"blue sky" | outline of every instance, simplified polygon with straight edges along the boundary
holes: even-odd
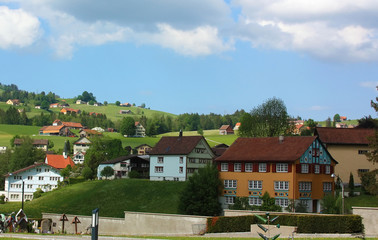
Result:
[[[51,91],[65,98],[72,98],[86,91],[94,93],[98,101],[144,103],[149,108],[178,114],[188,112],[229,114],[239,109],[250,110],[273,96],[285,101],[289,115],[321,121],[338,113],[351,119],[358,119],[368,115],[376,116],[369,102],[377,96],[378,74],[378,2],[374,0],[353,1],[349,0],[334,1],[324,0],[228,0],[191,0],[187,1],[167,0],[93,1],[81,0],[0,0],[0,82],[4,84],[15,84],[21,89],[34,92]]]

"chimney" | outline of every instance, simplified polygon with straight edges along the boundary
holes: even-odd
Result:
[[[279,143],[283,143],[284,141],[284,136],[279,136]]]

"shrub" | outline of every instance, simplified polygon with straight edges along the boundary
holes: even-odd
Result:
[[[325,215],[320,216],[314,215],[280,215],[278,219],[273,223],[285,226],[298,226],[297,232],[300,233],[362,233],[364,228],[363,226],[361,217],[356,215],[325,216]],[[208,218],[207,223],[207,233],[226,232],[249,232],[251,224],[261,223],[255,216],[252,215],[248,216],[226,217],[220,217]],[[271,219],[278,215],[270,215]]]
[[[128,175],[130,179],[131,178],[140,178],[140,173],[134,170],[130,171]]]
[[[1,195],[0,198],[0,204],[4,204],[5,202],[5,195]]]
[[[41,197],[44,192],[43,191],[41,188],[37,188],[37,189],[33,194],[33,199],[37,199],[37,198]]]

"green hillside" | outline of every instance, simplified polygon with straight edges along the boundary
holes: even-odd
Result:
[[[96,208],[100,208],[100,216],[107,217],[124,217],[124,211],[152,212],[157,213],[177,213],[180,192],[182,191],[185,183],[176,181],[154,181],[135,179],[119,179],[115,180],[103,180],[89,181],[69,186],[46,193],[41,197],[32,201],[25,202],[24,209],[27,215],[34,218],[40,218],[43,213],[62,213],[80,215],[90,215],[92,210]],[[7,203],[0,206],[0,213],[7,213],[18,210],[21,206],[20,202],[16,203]]]
[[[143,115],[149,118],[155,115],[160,115],[169,116],[173,118],[177,118],[177,115],[161,111],[140,108],[138,107],[127,107],[117,106],[114,104],[109,104],[106,106],[95,106],[79,104],[80,105],[71,103],[73,101],[67,101],[72,109],[80,109],[81,111],[101,113],[106,114],[107,118],[115,122],[122,119],[124,117],[129,116],[138,118]],[[39,109],[35,109],[32,104],[24,106],[17,106],[16,109],[26,109],[26,113],[29,118],[36,116],[34,115],[39,115],[43,112],[47,114],[48,112],[45,110]],[[10,106],[4,102],[0,102],[0,109],[7,110]],[[120,110],[131,110],[132,114],[119,114]],[[49,110],[56,113],[60,112],[61,108],[52,108]]]

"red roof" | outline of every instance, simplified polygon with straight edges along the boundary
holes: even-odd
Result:
[[[228,129],[232,127],[229,125],[222,125],[219,130],[230,130]]]
[[[83,128],[82,124],[81,123],[69,122],[62,122],[63,125],[67,127],[79,128]]]
[[[58,169],[63,169],[68,165],[75,166],[74,162],[72,160],[68,155],[65,159],[63,155],[61,155],[47,154],[46,157],[45,163],[46,163],[51,166]]]
[[[43,131],[43,133],[59,133],[62,128],[64,128],[64,126],[62,125],[58,126],[45,126],[40,129],[40,131]]]
[[[203,136],[189,136],[173,137],[169,137],[165,136],[160,139],[160,140],[152,149],[150,152],[150,155],[171,155],[182,154],[186,155],[190,153],[197,145],[201,139],[204,139]]]
[[[311,145],[317,137],[313,136],[300,136],[296,137],[284,137],[284,141],[279,141],[279,137],[255,138],[238,138],[221,156],[216,159],[216,161],[270,161],[274,162],[279,161],[295,161],[300,158]]]
[[[321,127],[316,129],[314,134],[318,136],[323,143],[328,144],[349,144],[364,145],[368,145],[369,143],[368,138],[369,136],[373,136],[375,133],[375,129],[353,128],[335,128]]]

